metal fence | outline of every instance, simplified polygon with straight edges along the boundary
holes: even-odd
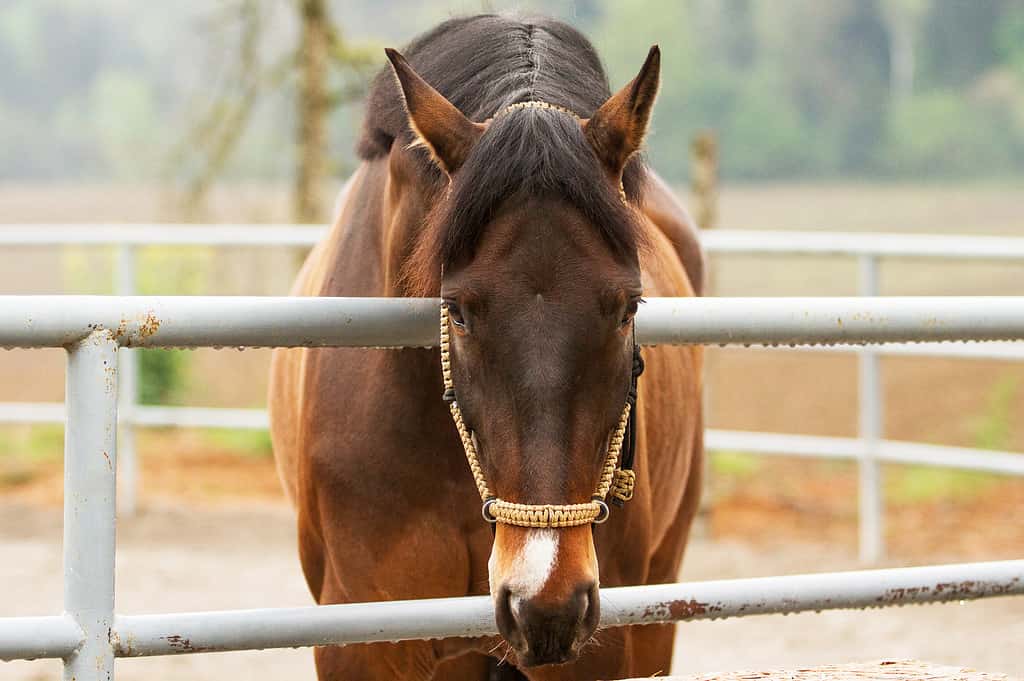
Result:
[[[59,347],[67,349],[64,523],[64,615],[0,619],[0,659],[63,658],[66,678],[85,681],[112,680],[115,658],[455,636],[488,636],[496,633],[490,601],[484,597],[256,610],[116,616],[114,583],[119,360],[126,347],[344,346],[383,347],[435,345],[437,299],[180,297],[5,296],[0,297],[0,347]],[[644,344],[782,344],[1024,339],[1024,298],[895,298],[653,299],[638,313],[638,339]],[[609,626],[836,608],[870,607],[1024,594],[1024,560],[686,584],[612,588],[602,591],[602,626]]]
[[[854,352],[858,354],[858,437],[850,438],[709,429],[706,436],[707,449],[856,460],[859,473],[859,543],[861,560],[869,565],[879,561],[884,551],[884,514],[880,470],[881,463],[923,464],[1024,476],[1024,456],[1014,453],[889,440],[885,438],[880,356],[885,355],[1007,360],[1024,360],[1024,344],[998,341],[981,344],[918,343],[885,345],[879,348],[803,347],[797,349]],[[710,254],[831,256],[854,257],[859,261],[859,293],[865,297],[879,294],[879,264],[885,257],[1024,262],[1024,238],[866,233],[804,232],[719,230],[701,233],[704,246]],[[0,246],[51,246],[74,245],[115,246],[118,254],[114,288],[119,295],[135,295],[137,248],[156,245],[195,246],[311,247],[326,234],[323,227],[287,225],[201,225],[137,224],[115,226],[87,225],[10,225],[0,228]],[[121,357],[121,511],[134,513],[137,491],[134,427],[165,426],[267,429],[267,418],[264,410],[154,406],[138,405],[138,364],[133,352],[126,350]],[[62,404],[0,404],[0,422],[59,423],[65,418]]]

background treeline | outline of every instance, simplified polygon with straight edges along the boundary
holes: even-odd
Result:
[[[1014,0],[556,0],[549,2],[424,2],[420,0],[330,0],[331,19],[351,48],[379,53],[379,46],[401,43],[443,17],[485,9],[543,11],[570,20],[593,38],[607,64],[615,86],[634,74],[651,42],[662,44],[664,84],[649,149],[655,165],[674,181],[686,179],[688,141],[695,130],[714,127],[720,136],[724,177],[735,180],[842,177],[997,178],[1024,172],[1024,2]],[[294,171],[296,117],[293,102],[299,82],[279,67],[302,30],[294,7],[302,0],[183,0],[173,3],[139,3],[132,0],[3,0],[0,4],[0,180],[149,181],[191,173],[183,145],[204,143],[190,133],[212,106],[230,108],[238,93],[239,42],[256,35],[260,42],[246,54],[267,77],[255,105],[235,124],[240,137],[223,163],[223,174],[231,178],[284,179]],[[333,173],[344,174],[353,167],[353,133],[362,112],[357,101],[332,108],[328,138]],[[242,9],[259,5],[259,33],[247,34]],[[367,71],[362,69],[334,84],[351,95]]]

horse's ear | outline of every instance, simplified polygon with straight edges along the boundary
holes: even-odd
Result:
[[[632,154],[640,148],[647,130],[651,112],[660,85],[660,48],[653,45],[638,75],[628,84],[606,101],[591,118],[584,123],[585,134],[600,159],[614,176],[618,177]]]
[[[485,126],[471,121],[457,108],[416,73],[402,54],[388,47],[385,51],[392,66],[402,92],[410,126],[416,137],[416,143],[425,146],[441,169],[450,175],[457,171],[484,130]]]

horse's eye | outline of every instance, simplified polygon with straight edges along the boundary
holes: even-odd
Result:
[[[465,321],[460,310],[456,304],[451,302],[446,302],[447,309],[449,318],[455,327],[465,328]]]

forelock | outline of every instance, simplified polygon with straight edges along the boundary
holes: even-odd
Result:
[[[635,257],[640,233],[636,212],[628,206],[619,190],[609,178],[584,135],[580,120],[571,114],[553,109],[530,107],[500,113],[491,123],[452,182],[449,195],[432,218],[438,233],[437,253],[440,267],[451,267],[472,258],[485,228],[507,202],[533,198],[549,198],[564,201],[579,211],[597,230],[615,255],[624,258]],[[639,201],[642,167],[636,164],[623,180],[631,200]]]

